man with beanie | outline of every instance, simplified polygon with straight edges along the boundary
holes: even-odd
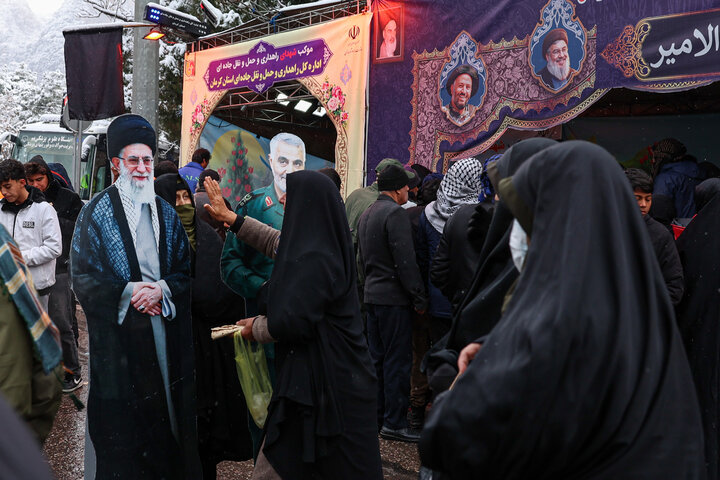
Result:
[[[190,313],[191,285],[188,238],[173,206],[156,196],[153,184],[153,161],[156,150],[156,134],[151,125],[140,115],[128,114],[115,118],[107,128],[107,156],[120,172],[118,180],[91,200],[82,210],[77,221],[70,252],[72,286],[87,317],[92,363],[87,419],[90,443],[96,457],[96,472],[85,472],[87,478],[152,479],[160,478],[189,479],[202,478],[197,446],[193,342]]]
[[[62,345],[64,366],[66,370],[63,385],[63,392],[68,393],[81,387],[81,367],[79,362],[77,342],[74,331],[74,309],[73,294],[71,290],[68,269],[70,245],[76,220],[84,204],[78,194],[71,190],[62,186],[52,173],[42,156],[38,155],[25,164],[25,171],[29,185],[41,191],[47,200],[57,213],[62,239],[62,254],[56,259],[55,270],[55,283],[50,290],[48,312],[60,332]]]
[[[377,181],[367,187],[355,189],[348,197],[345,203],[346,211],[355,248],[357,251],[357,228],[360,217],[378,198],[379,191]],[[377,175],[390,165],[395,165],[402,168],[402,164],[398,160],[390,158],[384,158],[377,166],[375,170]],[[413,172],[407,171],[408,183],[413,176]]]
[[[409,385],[412,362],[412,310],[422,314],[427,309],[427,298],[415,257],[410,222],[406,211],[401,207],[408,199],[408,175],[404,169],[396,165],[389,165],[379,174],[377,183],[380,193],[376,201],[361,215],[358,226],[358,270],[364,281],[364,300],[367,310],[367,333],[369,346],[378,378],[378,423],[383,438],[412,442],[418,442],[419,432],[408,428],[406,416],[409,403]]]

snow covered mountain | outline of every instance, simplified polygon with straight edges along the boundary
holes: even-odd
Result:
[[[32,70],[40,74],[50,71],[64,71],[64,56],[63,51],[64,43],[62,30],[69,26],[91,23],[107,22],[109,20],[98,18],[82,18],[78,16],[79,12],[90,10],[84,0],[66,0],[60,8],[47,18],[37,17],[28,6],[24,0],[0,0],[0,30],[4,33],[0,38],[0,65],[14,63],[24,63]]]

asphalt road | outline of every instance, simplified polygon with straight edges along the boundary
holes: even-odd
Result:
[[[64,395],[63,400],[52,430],[45,446],[44,452],[55,475],[58,480],[83,480],[84,464],[85,410],[78,411],[68,395]],[[383,466],[384,478],[388,480],[417,480],[420,463],[416,445],[380,439],[380,446]],[[88,339],[85,318],[82,312],[78,310],[80,360],[83,370],[84,387],[75,392],[82,402],[86,403],[88,390],[86,381],[89,377],[88,360]],[[250,479],[252,471],[252,461],[245,462],[223,462],[218,465],[217,479],[226,480]]]

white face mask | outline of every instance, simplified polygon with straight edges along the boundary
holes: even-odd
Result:
[[[516,219],[514,219],[509,241],[509,245],[513,261],[518,271],[522,271],[522,270],[528,250],[527,234]]]

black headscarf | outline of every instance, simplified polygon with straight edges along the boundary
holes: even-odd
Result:
[[[445,389],[457,372],[457,356],[462,348],[489,332],[500,319],[503,301],[508,291],[517,278],[518,272],[513,263],[509,247],[509,240],[513,217],[502,200],[497,202],[490,225],[482,247],[473,281],[453,320],[450,333],[434,347],[428,358],[428,368],[431,375],[443,365],[447,367],[440,369],[438,383],[433,382],[436,390]],[[543,138],[531,138],[519,142],[506,151],[501,158],[493,164],[496,178],[505,178],[512,175],[528,158],[540,151],[557,144],[554,140]]]
[[[484,479],[568,479],[703,478],[701,425],[690,374],[664,281],[630,187],[615,159],[602,148],[586,142],[570,141],[541,151],[520,167],[500,196],[505,199],[511,189],[516,191],[513,213],[521,212],[520,201],[532,214],[532,232],[527,258],[514,294],[501,319],[454,388],[437,399],[421,436],[420,451],[423,462],[434,469],[448,471],[453,478],[474,478],[481,472]]]
[[[177,173],[168,173],[158,176],[154,183],[155,193],[173,206],[180,217],[184,229],[189,239],[193,254],[196,252],[196,235],[195,212],[195,205],[194,196],[187,183],[183,177]],[[176,205],[176,192],[182,190],[187,190],[191,203],[188,205]]]
[[[677,246],[684,273],[685,289],[684,297],[677,308],[677,318],[695,381],[704,426],[706,459],[709,479],[717,479],[720,474],[720,424],[720,402],[718,393],[720,369],[718,358],[720,354],[720,247],[720,195],[714,195],[690,223],[678,239]]]
[[[304,465],[328,460],[339,462],[334,473],[338,478],[379,478],[381,469],[377,438],[375,401],[376,395],[376,380],[363,332],[356,282],[355,256],[344,205],[338,189],[328,177],[313,171],[298,171],[287,176],[287,201],[278,251],[269,284],[267,317],[269,333],[276,339],[276,383],[266,425],[265,455],[282,478],[297,478]],[[347,472],[364,472],[359,475]]]
[[[720,194],[720,178],[711,178],[702,182],[695,187],[695,201],[697,212],[698,212],[713,199]]]

